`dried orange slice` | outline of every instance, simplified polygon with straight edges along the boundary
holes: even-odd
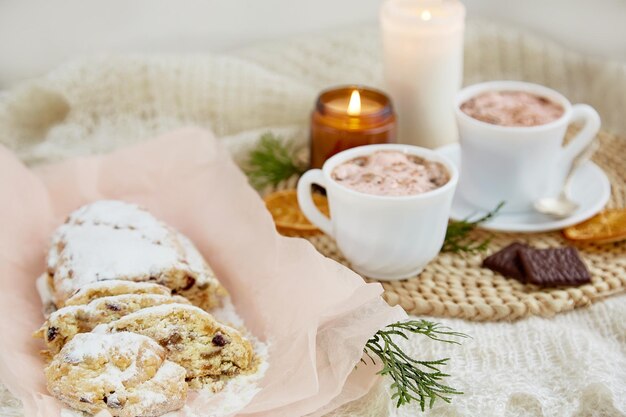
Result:
[[[580,224],[564,229],[563,233],[566,238],[573,240],[584,242],[592,242],[605,243],[614,242],[626,239],[626,209],[612,209],[604,211]]]
[[[314,225],[309,222],[300,209],[297,199],[297,192],[293,190],[273,192],[264,198],[266,206],[273,218],[279,232],[288,235],[307,235],[321,232]],[[313,200],[318,209],[327,216],[329,216],[329,210],[327,198],[319,193],[313,193]]]

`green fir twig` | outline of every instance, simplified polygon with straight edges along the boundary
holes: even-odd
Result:
[[[385,376],[389,376],[392,380],[391,388],[393,392],[392,399],[396,400],[397,408],[413,401],[419,402],[421,410],[425,410],[427,405],[431,409],[438,398],[449,404],[452,395],[462,394],[462,392],[442,383],[443,379],[450,376],[439,369],[448,363],[449,358],[430,361],[424,361],[413,359],[402,350],[393,337],[408,339],[408,334],[420,334],[428,337],[433,340],[446,343],[461,344],[453,338],[463,338],[468,336],[462,333],[454,332],[449,329],[438,324],[424,320],[411,320],[394,323],[378,331],[366,344],[364,352],[375,365],[374,355],[379,359],[383,367],[379,374]]]
[[[442,249],[443,252],[461,253],[462,252],[469,253],[484,252],[488,247],[491,241],[492,235],[480,241],[469,238],[469,234],[481,224],[496,216],[500,209],[505,205],[504,201],[498,204],[494,209],[476,220],[470,221],[469,218],[459,221],[450,221],[448,225]]]
[[[271,133],[266,133],[261,136],[258,144],[250,153],[244,171],[248,177],[251,184],[257,189],[261,189],[268,186],[276,186],[281,182],[288,179],[294,175],[301,175],[306,169],[296,162],[294,146],[292,142],[285,142]]]

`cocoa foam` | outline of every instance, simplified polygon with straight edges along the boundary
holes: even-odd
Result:
[[[403,196],[414,195],[427,192],[443,186],[449,181],[450,175],[443,164],[397,151],[378,151],[368,155],[351,159],[340,164],[333,169],[331,176],[336,182],[356,191],[368,194],[387,196]]]
[[[490,91],[478,95],[464,102],[461,106],[461,110],[472,118],[495,125],[513,127],[527,127],[547,124],[560,118],[564,112],[563,106],[547,98],[534,94],[522,91]]]

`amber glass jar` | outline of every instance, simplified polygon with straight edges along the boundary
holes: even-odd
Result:
[[[396,142],[396,120],[391,101],[387,95],[380,91],[362,86],[344,86],[323,91],[318,98],[311,118],[310,141],[312,168],[321,168],[326,159],[343,150],[364,145]]]

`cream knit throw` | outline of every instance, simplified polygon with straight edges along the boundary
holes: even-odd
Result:
[[[240,161],[262,132],[271,130],[302,143],[306,141],[307,119],[318,90],[335,84],[356,83],[382,87],[379,34],[374,24],[332,34],[299,38],[251,48],[217,56],[155,57],[140,56],[91,58],[67,64],[47,76],[0,95],[0,140],[31,165],[75,155],[103,152],[150,137],[176,127],[191,124],[212,128]],[[475,323],[442,319],[438,320],[473,337],[461,347],[444,345],[415,337],[404,346],[419,358],[452,357],[448,371],[454,376],[448,382],[466,392],[449,405],[441,403],[425,415],[444,417],[503,416],[513,417],[532,416],[555,417],[626,416],[626,295],[550,319],[531,318],[514,323]],[[571,53],[541,39],[483,22],[470,22],[466,33],[465,84],[492,79],[521,79],[545,84],[560,90],[574,102],[585,102],[599,109],[605,129],[626,134],[626,64],[594,61]],[[333,416],[414,416],[419,413],[416,404],[395,411],[382,385],[368,396],[335,412]],[[0,393],[0,416],[22,416],[19,404],[3,389]]]

